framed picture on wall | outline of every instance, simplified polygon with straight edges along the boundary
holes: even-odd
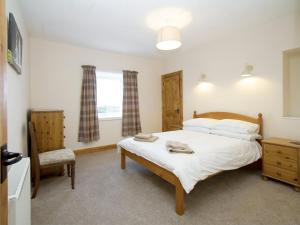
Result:
[[[8,32],[8,49],[7,56],[8,62],[15,70],[18,74],[21,74],[22,70],[22,47],[23,43],[22,37],[17,25],[14,17],[12,13],[9,13]]]

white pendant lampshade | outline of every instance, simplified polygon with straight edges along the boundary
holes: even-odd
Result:
[[[164,27],[159,30],[157,42],[156,47],[161,50],[172,50],[180,47],[181,45],[180,36],[180,32],[178,28],[168,26],[170,27]]]

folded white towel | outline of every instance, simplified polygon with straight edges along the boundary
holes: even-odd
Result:
[[[191,154],[195,152],[186,144],[180,142],[174,141],[167,141],[166,145],[169,152],[182,153],[186,153]]]
[[[189,147],[188,145],[180,142],[174,141],[167,141],[166,144],[167,147],[172,148],[180,149],[184,149]]]
[[[184,153],[191,154],[195,152],[190,148],[180,149],[172,148],[168,148],[169,153],[170,152],[179,153]]]
[[[143,138],[140,138],[134,137],[133,140],[141,142],[153,142],[157,140],[159,138],[155,136],[151,136],[153,137],[147,139]]]
[[[149,139],[153,137],[153,136],[154,135],[150,134],[139,133],[137,134],[133,137],[140,139]]]

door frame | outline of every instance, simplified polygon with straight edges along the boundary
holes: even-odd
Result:
[[[162,93],[161,91],[162,97],[162,130],[163,132],[166,131],[166,122],[164,118],[165,118],[165,114],[164,97],[164,84],[163,82],[165,78],[168,78],[174,76],[178,76],[179,74],[179,85],[180,91],[179,89],[180,97],[180,104],[179,108],[180,112],[179,111],[181,123],[183,122],[183,90],[182,79],[183,71],[181,70],[178,71],[166,74],[161,75],[161,87]]]
[[[7,142],[7,118],[6,113],[7,115],[6,108],[6,68],[7,62],[6,64],[7,54],[7,28],[6,11],[5,0],[0,0],[0,147]],[[8,221],[8,198],[7,181],[7,177],[2,184],[0,181],[0,225],[7,225]],[[2,167],[2,163],[0,163],[0,173],[4,172],[1,167]],[[7,174],[3,174],[5,178]],[[1,153],[0,155],[0,161],[1,159]]]

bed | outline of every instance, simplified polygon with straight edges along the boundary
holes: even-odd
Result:
[[[259,141],[247,141],[221,136],[185,130],[172,131],[159,133],[154,134],[160,138],[156,142],[150,143],[137,142],[130,138],[123,140],[118,144],[121,154],[121,168],[125,170],[126,160],[126,156],[142,165],[171,184],[175,186],[176,212],[179,216],[184,214],[184,198],[185,192],[188,193],[193,189],[197,182],[202,181],[223,171],[236,169],[256,163],[261,157],[261,147]],[[263,125],[262,114],[258,114],[257,118],[239,114],[227,112],[211,112],[199,114],[195,111],[192,118],[210,118],[219,120],[224,119],[234,119],[254,123],[259,125],[259,133],[262,137]],[[167,140],[175,140],[186,143],[196,152],[193,154],[179,154],[169,153],[164,146]]]

